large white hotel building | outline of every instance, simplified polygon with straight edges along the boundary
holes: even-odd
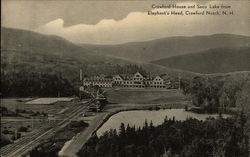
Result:
[[[169,78],[165,75],[166,76],[155,75],[157,76],[146,76],[140,73],[141,72],[137,72],[133,75],[125,75],[105,76],[98,76],[86,78],[83,79],[83,86],[98,86],[102,88],[120,87],[129,88],[165,88],[169,87],[171,83],[170,82]]]

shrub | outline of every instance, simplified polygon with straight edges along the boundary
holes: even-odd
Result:
[[[22,138],[21,137],[21,133],[18,132],[17,135],[16,139]]]
[[[160,110],[160,107],[156,106],[155,109],[156,110]]]
[[[2,147],[6,145],[11,143],[11,142],[6,136],[2,136],[1,134],[0,147]]]
[[[83,127],[89,126],[87,125],[89,124],[83,121],[72,121],[69,125],[70,128],[74,128]]]
[[[5,130],[1,133],[5,134],[9,134],[9,130]]]
[[[15,141],[16,139],[17,138],[13,135],[11,138],[12,141]]]
[[[18,130],[20,132],[27,132],[28,130],[28,128],[26,127],[21,126]]]

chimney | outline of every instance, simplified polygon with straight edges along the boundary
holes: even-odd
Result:
[[[82,69],[80,69],[80,80],[81,82],[83,78],[82,75]]]

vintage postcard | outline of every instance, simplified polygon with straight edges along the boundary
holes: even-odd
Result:
[[[0,157],[6,157],[248,157],[250,153],[250,0],[244,0],[94,0],[1,0],[1,114],[1,140]]]

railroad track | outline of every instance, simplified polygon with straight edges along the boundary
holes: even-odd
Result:
[[[59,130],[66,126],[70,121],[75,119],[76,118],[87,108],[87,104],[85,105],[78,105],[80,106],[75,105],[72,107],[73,109],[65,113],[63,114],[65,115],[59,115],[58,118],[64,120],[60,120],[49,122],[50,123],[33,131],[29,134],[25,136],[19,140],[0,149],[0,152],[1,156],[6,157],[12,157],[21,156],[21,155],[26,153],[29,149],[37,145],[43,139],[49,138],[50,137]]]
[[[81,111],[82,113],[82,108],[87,108],[86,107],[80,106],[66,114],[68,115],[66,119],[65,117],[65,120],[55,122],[51,122],[50,124],[40,129],[39,129],[31,135],[27,136],[24,138],[18,141],[6,148],[4,146],[4,149],[1,149],[1,154],[5,156],[20,156],[20,153],[24,154],[23,153],[25,150],[26,149],[30,148],[30,146],[34,146],[34,143],[36,143],[41,139],[46,137],[44,136],[50,136],[58,130],[67,125],[70,120],[71,119],[76,117],[74,116],[78,116]],[[13,152],[15,153],[12,153]]]

